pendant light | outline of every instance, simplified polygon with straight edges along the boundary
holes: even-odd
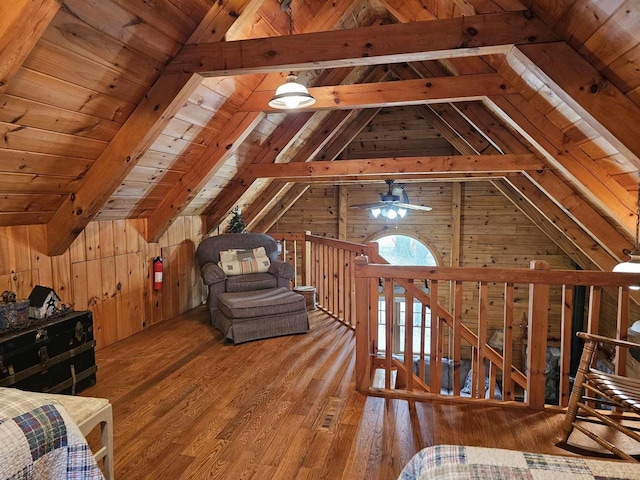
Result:
[[[268,104],[271,108],[280,109],[294,109],[307,107],[313,105],[316,101],[305,86],[297,82],[297,76],[292,72],[290,72],[285,83],[279,86],[276,90],[274,97],[270,100]],[[289,35],[292,36],[293,32],[293,28],[291,0],[283,0],[280,5],[281,10],[286,11],[289,18]]]
[[[307,107],[313,105],[316,101],[314,97],[310,94],[305,86],[297,82],[297,76],[290,72],[285,83],[279,86],[276,90],[274,97],[270,100],[268,104],[271,108],[282,109],[291,109]]]
[[[638,184],[638,191],[635,236],[635,243],[633,249],[629,254],[629,260],[618,264],[613,268],[613,272],[636,273],[640,273],[640,199],[640,181]],[[640,290],[640,286],[637,285],[628,287],[632,290]]]

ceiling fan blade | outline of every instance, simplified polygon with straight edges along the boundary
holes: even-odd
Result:
[[[427,211],[431,211],[432,207],[418,205],[400,202],[393,202],[396,207],[409,209],[414,210]]]
[[[382,208],[384,207],[388,204],[384,202],[376,202],[374,203],[360,204],[352,205],[348,208],[357,209],[361,209],[378,208]]]

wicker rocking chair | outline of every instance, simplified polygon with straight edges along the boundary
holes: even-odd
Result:
[[[603,344],[632,349],[640,348],[640,344],[580,332],[576,335],[585,340],[584,347],[575,381],[572,390],[567,411],[563,424],[562,443],[566,445],[573,428],[577,429],[619,458],[639,461],[635,457],[630,455],[600,436],[576,421],[577,415],[582,414],[596,418],[603,424],[623,433],[636,441],[640,443],[640,436],[637,428],[629,428],[621,424],[622,416],[617,413],[607,414],[593,408],[595,403],[602,405],[609,405],[624,413],[631,412],[631,417],[640,421],[640,379],[606,373],[598,370],[593,367],[597,353],[598,345]]]

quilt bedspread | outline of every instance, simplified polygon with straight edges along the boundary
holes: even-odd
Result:
[[[540,454],[491,448],[440,445],[426,448],[417,453],[404,468],[397,480],[426,480],[430,479],[451,480],[479,479],[486,480],[502,479],[506,480],[527,479],[538,480],[547,479],[584,480],[595,479],[599,480],[640,479],[640,466],[636,463],[632,463]]]
[[[0,388],[0,480],[37,480],[41,479],[72,480],[99,480],[103,477],[83,436],[69,414],[59,403],[39,397],[30,396],[27,392],[11,388]]]

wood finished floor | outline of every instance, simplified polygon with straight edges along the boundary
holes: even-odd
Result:
[[[404,464],[420,449],[435,444],[466,444],[561,454],[568,453],[554,446],[562,416],[548,413],[457,405],[440,402],[413,402],[367,397],[354,391],[354,334],[318,311],[310,313],[311,330],[308,334],[276,338],[234,346],[223,344],[220,332],[207,325],[205,308],[197,308],[182,316],[150,327],[141,333],[97,352],[98,383],[81,395],[110,398],[114,413],[115,473],[118,480],[155,479],[396,479]]]

